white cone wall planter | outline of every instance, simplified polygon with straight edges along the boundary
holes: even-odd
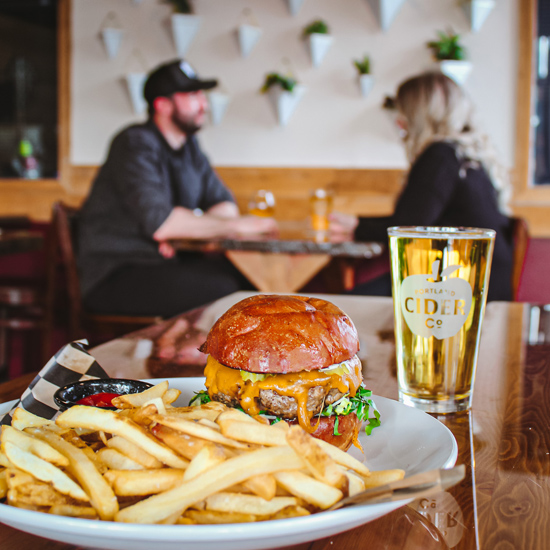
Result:
[[[301,8],[304,2],[304,0],[287,0],[290,13],[293,16],[297,15]]]
[[[314,67],[319,67],[323,59],[330,48],[333,41],[333,37],[327,34],[315,33],[309,34],[309,39],[310,51],[312,63]]]
[[[457,84],[462,85],[466,82],[467,78],[471,72],[472,66],[471,62],[464,60],[443,60],[438,63],[440,71],[448,77],[453,79]]]
[[[239,45],[242,57],[244,58],[248,57],[255,46],[259,40],[262,34],[262,29],[258,26],[246,24],[243,24],[238,27],[238,35]]]
[[[370,93],[374,85],[374,79],[373,75],[369,74],[360,74],[359,77],[359,84],[362,97],[367,97]]]
[[[470,22],[470,27],[473,32],[479,31],[495,5],[495,0],[464,0],[463,4],[463,8]]]
[[[176,13],[171,16],[172,31],[177,54],[180,58],[185,56],[199,29],[201,22],[201,17],[196,15],[192,15]]]
[[[280,126],[286,126],[305,92],[305,87],[296,84],[292,92],[284,90],[279,86],[273,86],[269,89],[268,94],[274,108]]]
[[[144,114],[147,108],[147,104],[143,96],[143,89],[147,75],[146,73],[139,73],[128,73],[126,76],[126,80],[133,109],[135,114],[139,115]]]
[[[117,28],[107,27],[101,31],[101,35],[104,43],[107,54],[109,59],[114,59],[117,55],[121,45],[123,37],[123,30]]]
[[[229,95],[218,92],[209,92],[208,95],[208,99],[210,111],[211,118],[213,125],[219,125],[222,121],[226,111],[231,99]]]
[[[381,28],[384,32],[388,30],[405,0],[368,0],[378,19]]]

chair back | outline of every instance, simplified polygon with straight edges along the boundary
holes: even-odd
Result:
[[[512,299],[517,300],[523,272],[525,267],[525,263],[530,239],[528,225],[525,219],[518,217],[513,217],[511,220],[511,231],[513,247],[512,283],[511,281],[512,291]]]
[[[48,301],[53,315],[59,277],[59,266],[64,274],[64,282],[68,296],[69,318],[69,336],[71,340],[80,337],[81,327],[81,322],[83,311],[75,249],[76,234],[75,236],[78,210],[61,202],[53,204],[51,225],[49,239],[48,294]]]

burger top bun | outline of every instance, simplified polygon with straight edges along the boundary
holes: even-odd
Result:
[[[317,370],[342,362],[354,356],[359,349],[358,335],[355,326],[348,316],[332,303],[318,298],[282,295],[256,295],[237,303],[221,316],[209,332],[206,342],[200,347],[200,351],[211,355],[214,359],[227,366],[251,372],[279,374]]]

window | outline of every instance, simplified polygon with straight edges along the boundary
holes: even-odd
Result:
[[[57,133],[58,120],[57,103],[57,0],[0,0],[0,178],[55,178],[58,172],[57,159],[58,140]]]

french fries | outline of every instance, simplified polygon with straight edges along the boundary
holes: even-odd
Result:
[[[55,465],[63,467],[68,465],[68,459],[48,444],[38,439],[32,437],[21,431],[9,426],[5,426],[0,437],[0,443],[12,443],[21,450],[29,452]]]
[[[122,396],[112,400],[118,411],[76,405],[60,414],[54,422],[42,419],[20,409],[15,410],[12,425],[2,428],[0,439],[0,498],[17,507],[70,517],[147,524],[185,525],[253,522],[303,516],[328,508],[347,495],[403,477],[403,470],[389,470],[371,473],[363,463],[327,443],[314,439],[298,426],[290,427],[285,421],[272,425],[216,402],[198,406],[172,407],[181,392],[168,388],[168,382],[163,382],[141,393]]]
[[[100,518],[106,520],[112,520],[118,509],[118,502],[112,490],[98,470],[94,462],[88,457],[86,452],[66,441],[58,435],[44,427],[40,429],[29,429],[30,433],[47,442],[58,451],[68,458],[69,462],[68,470],[78,481],[89,497],[92,505],[97,512]]]
[[[50,483],[58,491],[62,494],[68,495],[76,500],[87,501],[90,499],[79,485],[73,481],[70,477],[58,468],[46,461],[34,455],[30,452],[21,449],[11,442],[3,442],[2,446],[9,461],[17,468],[34,476],[41,481]]]
[[[161,461],[157,459],[130,441],[120,436],[114,436],[107,440],[106,445],[108,448],[116,450],[126,457],[141,465],[145,468],[152,468],[150,469],[162,468],[163,465]]]
[[[183,478],[185,470],[170,469],[156,470],[153,475],[147,470],[109,470],[103,475],[113,489],[116,495],[121,497],[130,496],[143,496],[155,494],[171,489],[183,482]]]
[[[321,482],[299,471],[281,471],[274,474],[276,480],[280,484],[290,493],[295,495],[315,506],[321,509],[327,509],[341,499],[345,495],[339,489]]]
[[[176,468],[185,468],[188,463],[169,448],[162,445],[140,426],[128,418],[118,416],[114,411],[104,410],[99,408],[76,405],[65,411],[55,420],[58,426],[71,428],[80,427],[106,432],[124,437],[158,459],[166,465]],[[143,394],[131,394],[134,396]],[[151,387],[148,391],[155,389]]]
[[[164,381],[140,393],[123,395],[113,398],[112,402],[113,406],[120,409],[135,408],[142,406],[149,401],[156,398],[161,398],[168,390],[168,381]]]
[[[254,450],[224,461],[178,487],[152,497],[119,511],[115,517],[116,521],[135,523],[158,523],[178,511],[182,513],[194,503],[202,500],[214,493],[228,488],[235,483],[239,483],[254,475],[259,475],[278,471],[299,469],[303,468],[303,462],[290,447],[273,447]]]
[[[14,412],[12,419],[12,427],[18,430],[23,430],[29,427],[38,427],[46,425],[55,426],[55,424],[52,420],[48,420],[33,414],[18,406]]]
[[[265,425],[258,422],[252,422],[236,420],[220,421],[222,435],[236,440],[269,446],[275,446],[286,445],[287,441],[285,435],[285,431],[277,428],[276,426]]]
[[[0,499],[6,498],[8,486],[7,488],[6,473],[6,469],[4,469],[0,471]]]
[[[266,500],[258,496],[225,492],[220,492],[210,496],[206,500],[206,509],[221,512],[233,512],[238,509],[241,513],[260,515],[272,515],[289,506],[298,506],[298,500],[294,497],[276,497],[270,500]]]
[[[348,493],[348,480],[344,473],[339,469],[337,465],[323,449],[302,429],[298,426],[292,426],[286,434],[286,440],[299,456],[301,456],[308,470],[314,478],[326,484],[341,489],[344,493]]]

